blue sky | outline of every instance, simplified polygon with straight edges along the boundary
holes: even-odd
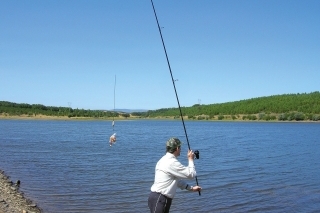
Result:
[[[0,5],[0,100],[19,103],[40,104],[51,106],[63,106],[82,109],[114,109],[114,80],[116,75],[116,108],[137,109],[155,109],[171,107],[178,107],[159,32],[150,0],[91,0],[63,0],[29,1],[3,0]],[[201,0],[197,1],[177,0],[154,0],[155,7],[172,69],[181,106],[191,106],[198,103],[205,104],[221,103],[271,95],[319,91],[320,80],[320,1],[316,0],[258,0]]]

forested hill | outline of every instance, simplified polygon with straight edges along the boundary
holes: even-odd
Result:
[[[228,117],[234,120],[241,118],[243,120],[247,119],[252,120],[260,119],[267,120],[320,120],[319,116],[320,112],[320,94],[318,90],[317,92],[308,93],[276,95],[272,96],[255,98],[244,100],[219,104],[201,105],[197,104],[191,107],[182,107],[182,112],[183,116],[188,116],[189,119],[216,119],[220,120],[228,118]],[[145,113],[140,113],[141,116],[150,117],[177,116],[181,115],[178,108],[164,108],[166,109],[152,110]]]
[[[320,120],[320,94],[318,90],[317,92],[308,93],[276,95],[272,96],[255,98],[244,100],[217,104],[201,105],[197,104],[190,107],[182,107],[181,111],[184,117],[188,119],[195,119],[200,120],[204,119],[209,120],[292,120],[300,121],[303,120],[316,121]],[[39,104],[14,103],[5,101],[0,101],[0,115],[5,116],[26,116],[33,117],[38,115],[55,116],[81,117],[100,118],[120,117],[159,118],[180,118],[180,112],[178,108],[166,108],[155,110],[150,110],[146,112],[134,112],[130,114],[126,113],[98,110],[94,110],[74,109],[66,107],[62,107],[46,106]]]
[[[97,118],[107,118],[118,117],[119,113],[117,112],[101,110],[93,110],[77,109],[73,109],[70,107],[65,107],[47,106],[40,104],[15,103],[6,101],[0,101],[0,115],[5,116],[20,116],[35,117],[41,115],[47,116],[68,117],[74,117]],[[124,115],[129,116],[129,113]]]

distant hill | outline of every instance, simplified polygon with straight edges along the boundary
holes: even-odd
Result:
[[[297,120],[295,121],[308,120],[316,121],[320,120],[320,94],[319,91],[308,93],[288,94],[254,98],[238,101],[216,104],[203,105],[197,104],[190,107],[181,107],[182,115],[188,117],[188,119],[196,119],[200,120],[204,119],[209,120],[222,120],[226,119],[231,120],[281,120],[286,121]],[[180,116],[179,108],[162,108],[164,109],[152,110],[139,114],[142,117],[154,118],[159,117],[170,117],[179,118]]]
[[[146,112],[149,110],[143,109],[116,109],[113,111],[120,112],[128,113],[139,112]],[[112,111],[114,110],[110,110],[108,111]]]

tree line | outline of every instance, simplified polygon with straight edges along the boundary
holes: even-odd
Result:
[[[196,104],[190,107],[181,107],[181,111],[183,116],[189,119],[206,120],[263,120],[267,121],[271,120],[290,121],[320,121],[320,94],[318,90],[317,92],[308,93],[288,94],[254,98],[245,100],[224,103],[204,105]],[[38,104],[15,103],[4,101],[0,101],[0,114],[7,115],[19,116],[23,115],[32,116],[40,115],[53,116],[84,117],[97,118],[108,118],[121,116],[126,118],[130,117],[147,118],[164,118],[168,117],[172,118],[180,118],[180,112],[178,108],[165,108],[154,110],[150,110],[146,112],[134,112],[130,114],[119,112],[100,110],[73,109],[70,107],[64,107],[46,106]]]
[[[315,92],[309,93],[276,95],[265,97],[261,97],[238,101],[216,104],[203,105],[197,104],[190,107],[181,107],[182,116],[186,116],[190,119],[196,119],[200,120],[205,119],[214,119],[221,120],[226,119],[259,120],[275,120],[288,121],[297,120],[295,121],[310,120],[316,121],[320,120],[320,95],[319,90]],[[150,110],[146,112],[136,113],[131,113],[137,116],[153,118],[156,117],[161,117],[172,116],[177,118],[180,117],[180,112],[178,108],[162,108],[164,109]]]
[[[71,117],[104,118],[117,117],[121,114],[118,112],[109,111],[101,110],[93,110],[77,109],[73,109],[70,107],[65,107],[47,106],[39,104],[16,103],[4,101],[0,101],[0,114],[2,114],[14,116],[19,116],[23,115],[32,116],[40,115],[51,116],[64,116]],[[123,116],[127,116],[129,115],[125,115]]]

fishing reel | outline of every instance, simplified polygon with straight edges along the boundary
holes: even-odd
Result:
[[[199,154],[200,154],[198,150],[195,150],[194,153],[196,159],[199,159]]]

